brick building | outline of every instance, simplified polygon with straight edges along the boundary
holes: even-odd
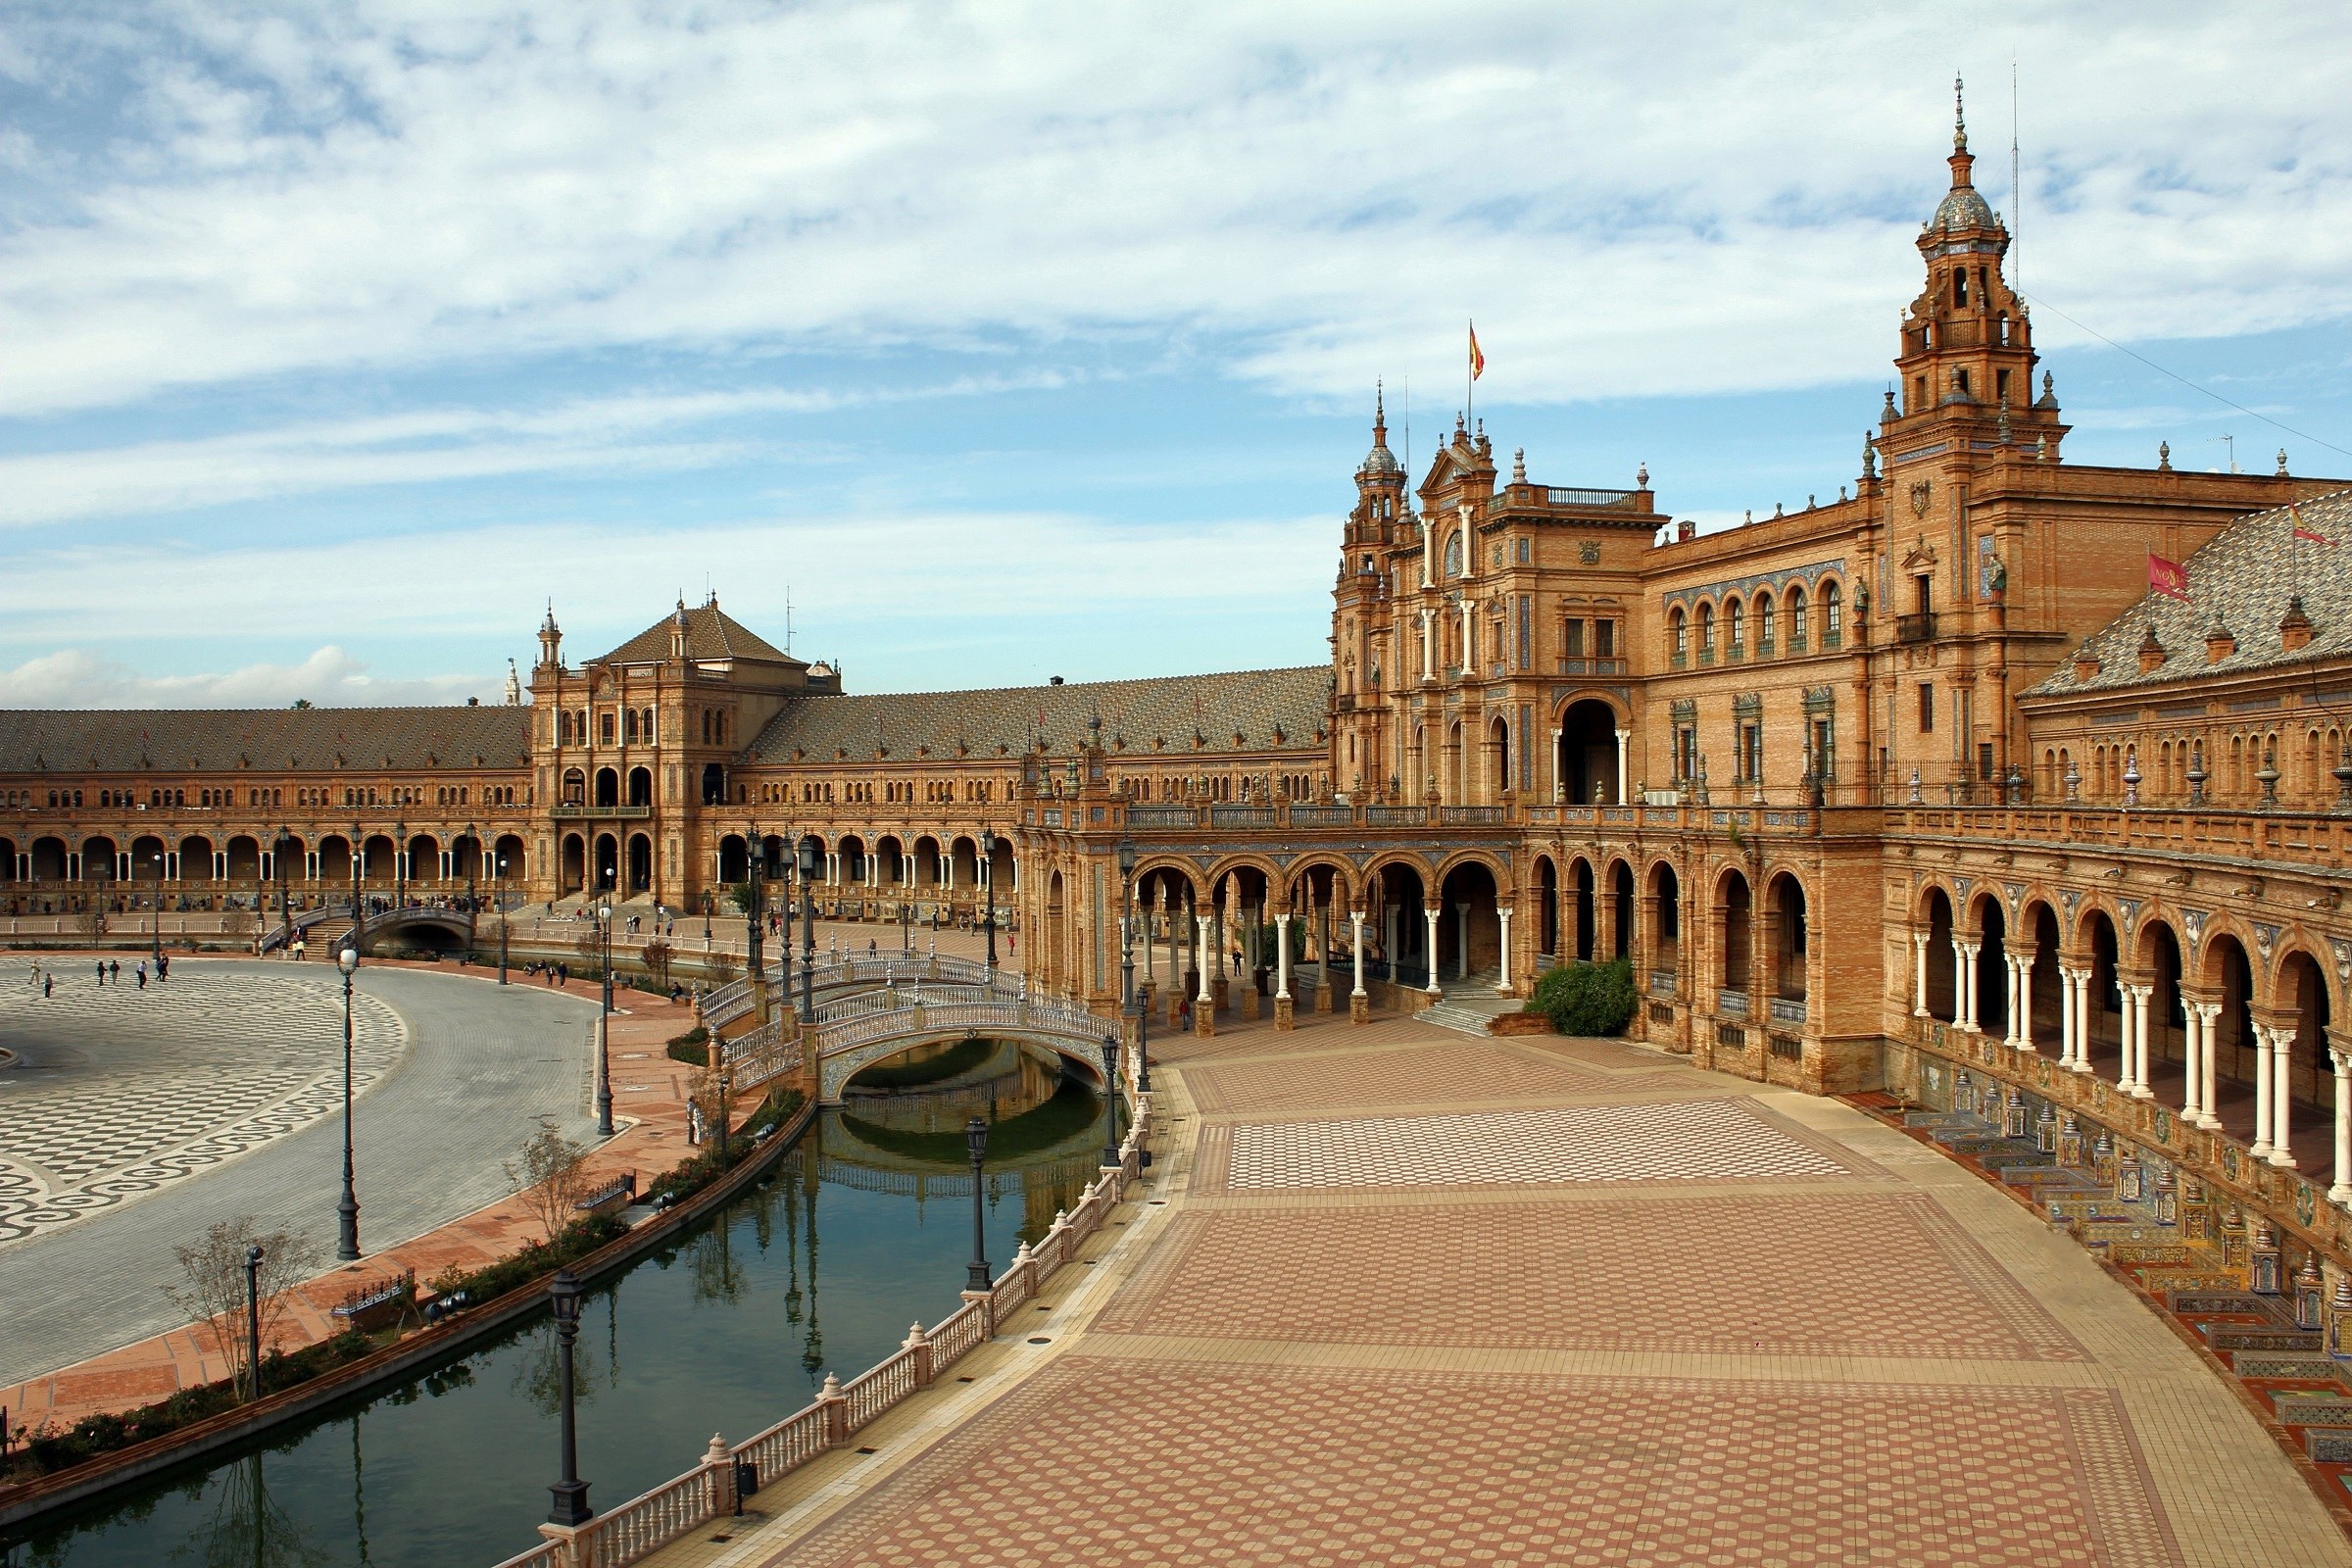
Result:
[[[1956,127],[1947,184],[1918,235],[1923,279],[1891,346],[1896,384],[1837,493],[1703,537],[1660,511],[1643,471],[1629,489],[1542,485],[1460,421],[1416,481],[1390,451],[1380,407],[1338,543],[1327,666],[868,698],[706,605],[681,605],[611,653],[567,663],[551,609],[534,667],[498,705],[467,709],[7,714],[0,721],[0,902],[21,914],[151,895],[204,906],[305,907],[352,895],[431,899],[498,887],[559,905],[604,887],[641,906],[699,910],[759,867],[783,896],[806,847],[819,908],[843,919],[961,918],[992,898],[1020,922],[1032,980],[1100,1005],[1118,995],[1122,910],[1145,912],[1137,967],[1160,1004],[1214,988],[1200,971],[1263,970],[1274,1010],[1413,1006],[1446,993],[1519,993],[1552,960],[1626,956],[1643,998],[1636,1033],[1723,1068],[1822,1093],[1891,1086],[1942,1103],[1988,1094],[1999,1114],[2130,1141],[2189,1185],[2341,1254],[2345,1176],[2328,1139],[2345,1112],[2339,1016],[2352,976],[2352,917],[2340,908],[2352,800],[2352,598],[2337,546],[2352,530],[2345,481],[2249,474],[2072,465],[2058,390],[2036,363],[2031,312],[2002,276],[2009,234],[1974,185],[1964,129]],[[2150,554],[2188,564],[2185,600],[2147,592]]]

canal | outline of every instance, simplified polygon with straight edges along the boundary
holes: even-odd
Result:
[[[936,1322],[956,1307],[970,1250],[971,1181],[961,1127],[975,1113],[993,1122],[983,1201],[990,1259],[1000,1269],[1020,1241],[1038,1238],[1094,1177],[1105,1129],[1100,1093],[1032,1048],[980,1040],[871,1068],[759,1182],[707,1220],[639,1259],[586,1296],[576,1355],[580,1458],[593,1506],[612,1506],[697,1463],[714,1430],[737,1443],[805,1404],[831,1371],[846,1381],[898,1348],[911,1321]],[[436,1368],[308,1418],[251,1446],[0,1543],[4,1568],[303,1565],[307,1568],[484,1568],[533,1544],[557,1473],[556,1352],[552,1322],[542,1313]]]

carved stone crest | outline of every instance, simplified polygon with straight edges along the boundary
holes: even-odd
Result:
[[[1579,543],[1579,556],[1581,564],[1587,566],[1598,565],[1601,556],[1601,549],[1598,541],[1587,540]]]
[[[1932,494],[1932,482],[1925,479],[1913,482],[1909,487],[1908,494],[1911,508],[1915,515],[1924,516],[1927,512]]]

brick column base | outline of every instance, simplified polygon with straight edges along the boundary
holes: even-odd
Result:
[[[1231,1006],[1230,982],[1229,977],[1220,976],[1213,978],[1211,987],[1214,1008],[1219,1011],[1227,1010]]]
[[[1212,1008],[1196,1006],[1194,1017],[1194,1032],[1198,1038],[1212,1038],[1216,1033],[1214,1014]]]
[[[1328,1014],[1334,1011],[1333,994],[1335,987],[1326,980],[1316,985],[1313,991],[1312,1010],[1318,1013]]]
[[[1348,1011],[1350,1023],[1354,1025],[1368,1024],[1371,1020],[1370,1013],[1370,998],[1362,995],[1350,995]]]
[[[1290,998],[1277,998],[1274,1002],[1274,1021],[1277,1031],[1288,1032],[1294,1029],[1295,1001]]]
[[[1247,1020],[1253,1020],[1259,1017],[1261,1012],[1261,998],[1253,986],[1245,985],[1241,988],[1240,1008],[1240,1016]]]

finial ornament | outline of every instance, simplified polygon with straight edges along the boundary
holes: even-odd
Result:
[[[2159,456],[2159,471],[2170,471],[2172,467],[2169,441],[2160,441]]]
[[[1514,449],[1513,483],[1522,484],[1527,483],[1527,477],[1524,457],[1524,447]]]
[[[1955,124],[1954,143],[1955,151],[1964,153],[1967,149],[1967,138],[1965,125],[1963,92],[1964,88],[1962,76],[1955,74]]]

